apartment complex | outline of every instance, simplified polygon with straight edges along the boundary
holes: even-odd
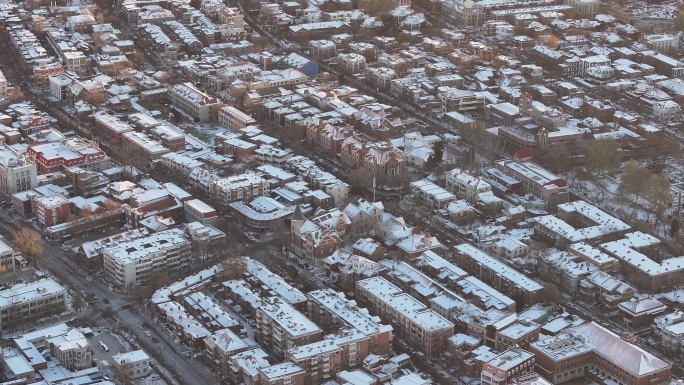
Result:
[[[254,118],[238,109],[232,106],[223,106],[218,112],[218,122],[223,126],[234,132],[240,131],[242,129],[249,126],[257,126],[257,122]]]
[[[569,199],[569,195],[566,181],[558,176],[552,173],[540,166],[530,161],[505,160],[495,161],[495,168],[511,176],[521,182],[522,188],[525,193],[529,193],[546,202],[548,207],[553,207],[561,203],[566,203]]]
[[[513,268],[504,264],[481,250],[470,244],[462,244],[454,247],[455,251],[454,258],[458,265],[471,274],[489,284],[498,290],[514,299],[519,304],[521,308],[535,304],[544,301],[544,288],[540,284],[524,275]]]
[[[322,337],[322,331],[319,327],[291,305],[279,297],[276,296],[268,298],[262,299],[261,306],[256,309],[256,337],[261,346],[268,348],[273,355],[280,358],[285,357],[285,353],[289,350],[297,346],[301,346],[320,341]]]
[[[381,318],[389,321],[394,330],[412,346],[428,356],[438,355],[445,347],[447,338],[453,335],[454,324],[449,321],[413,297],[404,292],[384,278],[380,277],[374,277],[357,282],[357,297],[360,304],[368,307],[371,312],[376,314]]]
[[[269,182],[257,173],[250,172],[248,173],[240,174],[214,180],[209,187],[210,193],[218,198],[225,203],[250,200],[260,196],[268,195],[269,191]]]
[[[136,285],[144,285],[156,274],[162,271],[176,271],[189,265],[192,259],[191,248],[191,243],[181,229],[171,229],[152,234],[148,236],[119,243],[103,250],[103,256],[104,268],[111,280],[119,289],[130,288]]]
[[[19,284],[4,290],[0,291],[0,330],[11,330],[21,325],[28,325],[39,320],[44,317],[62,313],[66,311],[66,289],[50,278],[46,278],[27,284]]]
[[[558,216],[546,215],[533,218],[535,236],[560,249],[564,249],[574,243],[581,242],[594,245],[598,243],[616,240],[629,231],[631,227],[617,218],[584,201],[576,201],[558,205]]]
[[[115,367],[117,371],[123,371],[127,373],[129,379],[134,379],[141,378],[149,375],[151,371],[150,365],[150,358],[142,349],[128,352],[116,354],[112,358]]]
[[[336,292],[331,289],[322,289],[308,293],[309,300],[308,305],[308,317],[326,331],[332,331],[351,328],[359,331],[368,337],[368,352],[385,357],[389,355],[389,351],[393,340],[391,326],[380,323],[378,319],[370,314],[366,309],[358,307],[355,301],[349,300],[345,297],[344,293]]]
[[[184,112],[194,119],[198,122],[216,121],[218,112],[224,105],[219,100],[198,89],[191,83],[182,83],[175,85],[169,89],[169,97],[174,107]]]
[[[32,189],[37,186],[37,168],[35,163],[27,156],[18,154],[13,148],[9,147],[4,144],[0,144],[0,194],[6,198],[16,193]]]

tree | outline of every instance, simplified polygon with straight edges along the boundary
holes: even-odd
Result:
[[[348,177],[350,185],[350,193],[354,195],[360,195],[366,191],[366,188],[372,188],[373,178],[374,177],[373,172],[369,169],[365,167],[361,166],[348,172]]]
[[[36,266],[43,251],[43,245],[41,235],[36,229],[25,227],[18,230],[12,231],[10,235],[10,238],[16,250],[22,255],[31,263]]]
[[[550,304],[556,304],[560,301],[561,295],[560,297],[560,292],[558,288],[555,284],[548,282],[542,282],[542,287],[543,285],[544,291],[545,303]]]
[[[439,141],[434,144],[433,149],[434,153],[429,157],[424,167],[428,170],[433,170],[442,162],[444,154],[444,141]]]
[[[245,257],[237,254],[231,255],[226,255],[220,263],[221,272],[219,274],[220,278],[224,280],[230,280],[237,279],[241,278],[246,271],[247,265],[247,261]]]
[[[89,205],[87,205],[83,207],[80,212],[80,217],[84,219],[89,219],[93,216],[94,212],[91,206]]]
[[[619,191],[624,194],[630,194],[635,196],[637,200],[644,194],[648,181],[650,178],[651,174],[649,170],[641,166],[634,160],[630,160],[627,164],[625,168],[619,188]]]
[[[108,98],[107,93],[102,90],[96,90],[90,91],[82,90],[83,95],[81,98],[83,101],[93,106],[99,106],[107,102]]]
[[[670,223],[670,228],[669,232],[672,237],[674,237],[679,231],[680,227],[680,223],[677,215],[675,215]]]
[[[586,154],[587,170],[597,176],[607,172],[608,173],[615,171],[620,167],[621,159],[621,155],[618,142],[611,140],[593,140],[590,144]]]
[[[109,199],[106,199],[104,203],[104,207],[107,212],[109,212],[117,210],[121,207],[121,203],[108,198]]]
[[[549,36],[545,44],[548,48],[555,49],[559,46],[560,42],[557,36],[556,36],[552,34],[552,35]]]
[[[362,9],[366,13],[371,16],[380,16],[389,13],[393,8],[393,4],[392,0],[358,0],[358,8]]]
[[[79,292],[77,291],[73,291],[72,296],[72,308],[77,312],[81,311],[80,310],[83,306],[83,300]]]
[[[663,215],[666,210],[672,204],[671,191],[671,185],[669,180],[667,177],[660,175],[652,175],[646,182],[646,187],[644,197],[647,201],[650,209],[655,215],[654,227],[657,227],[659,220],[661,220]]]

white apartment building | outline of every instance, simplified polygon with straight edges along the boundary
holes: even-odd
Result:
[[[81,74],[88,70],[88,61],[86,56],[80,51],[66,51],[62,53],[64,61],[65,69],[76,73]]]
[[[406,293],[382,277],[374,277],[357,282],[357,298],[361,306],[367,306],[371,313],[377,315],[386,321],[390,321],[397,328],[395,332],[404,337],[410,345],[424,353],[429,357],[442,352],[446,345],[446,340],[454,334],[454,324],[426,306],[415,298]]]
[[[249,115],[232,106],[223,106],[218,112],[218,120],[220,125],[224,126],[230,130],[236,132],[246,127],[251,126],[256,126],[257,124],[256,120]]]
[[[492,191],[491,185],[487,182],[478,177],[473,176],[460,168],[456,168],[446,173],[446,189],[454,193],[460,198],[464,199],[470,202],[476,202],[480,194]]]
[[[11,272],[15,270],[15,251],[9,246],[4,242],[4,239],[0,238],[0,272],[3,273],[7,272]]]
[[[152,276],[162,271],[174,271],[190,265],[192,256],[191,251],[191,243],[181,229],[175,228],[152,234],[145,237],[123,242],[103,250],[103,256],[104,268],[111,280],[119,288],[129,288],[133,286],[146,284]]]
[[[60,74],[49,77],[50,95],[58,100],[62,101],[67,99],[69,88],[73,81],[72,78],[65,74]]]
[[[8,83],[2,71],[0,71],[0,99],[5,99],[7,95],[7,87]]]
[[[243,174],[235,175],[218,179],[212,182],[210,186],[210,194],[220,199],[225,203],[237,201],[250,200],[259,196],[265,196],[269,194],[269,181],[263,178],[261,174],[255,173],[245,173]]]
[[[188,176],[193,169],[198,167],[202,167],[203,163],[198,160],[182,154],[173,152],[165,154],[161,157],[163,167],[171,171],[176,174],[180,174],[184,176]]]
[[[137,152],[151,160],[159,159],[165,154],[169,152],[169,148],[165,147],[162,143],[154,139],[143,133],[135,132],[127,132],[122,135],[124,144],[125,142],[132,146]]]
[[[20,155],[14,150],[4,144],[0,144],[0,196],[8,197],[16,193],[32,189],[37,187],[37,168],[35,163],[28,156]]]
[[[337,58],[338,62],[338,67],[341,72],[348,74],[352,74],[361,72],[365,70],[366,66],[366,59],[363,55],[356,53],[340,53]]]
[[[0,291],[0,331],[14,328],[20,325],[25,325],[30,324],[44,317],[61,313],[66,311],[66,289],[50,278],[46,278],[27,284],[19,284],[7,289]]]
[[[77,329],[69,326],[64,323],[60,323],[52,326],[26,333],[14,339],[14,344],[21,353],[22,357],[30,359],[30,366],[34,368],[47,367],[47,361],[41,352],[50,351],[58,360],[64,369],[73,372],[84,370],[92,367],[92,349],[86,337]]]
[[[174,107],[184,112],[189,115],[194,119],[201,122],[215,121],[219,110],[223,105],[219,100],[198,89],[191,83],[181,83],[173,86],[169,91],[169,96]]]
[[[134,379],[144,377],[150,374],[150,358],[142,349],[129,352],[117,354],[111,357],[118,372],[119,371],[127,371],[130,379]]]
[[[678,44],[678,38],[676,35],[664,34],[650,34],[648,35],[642,35],[641,40],[647,47],[651,49],[659,52],[666,53],[674,48],[676,51]]]

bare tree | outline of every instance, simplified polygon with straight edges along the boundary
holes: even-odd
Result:
[[[644,167],[641,167],[635,160],[631,160],[626,164],[619,189],[621,193],[629,195],[634,195],[637,200],[644,194],[648,181],[651,175],[650,171]]]
[[[392,10],[393,6],[392,0],[358,0],[358,8],[362,9],[366,13],[371,16],[380,16],[388,13]]]
[[[83,207],[80,212],[80,217],[84,219],[89,219],[93,216],[94,212],[90,205],[87,205]]]
[[[36,230],[28,227],[25,227],[18,230],[12,231],[10,235],[10,238],[16,250],[35,266],[38,262],[40,257],[43,252],[43,244],[40,233]]]
[[[557,304],[560,300],[561,296],[558,287],[554,284],[550,282],[542,282],[542,287],[543,285],[544,291],[545,303],[550,304]]]
[[[121,203],[108,198],[109,199],[106,199],[103,206],[107,212],[109,212],[117,210],[121,207]]]
[[[587,171],[598,176],[606,172],[610,173],[618,169],[621,163],[621,155],[618,142],[611,140],[595,140],[590,143],[586,153]]]
[[[231,255],[226,255],[220,263],[220,267],[221,271],[219,275],[222,280],[226,280],[239,279],[245,273],[247,266],[247,262],[245,257],[237,254]]]

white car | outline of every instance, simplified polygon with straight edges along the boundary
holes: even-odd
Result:
[[[153,336],[151,335],[153,334],[149,331],[145,331],[145,335],[149,337]]]

